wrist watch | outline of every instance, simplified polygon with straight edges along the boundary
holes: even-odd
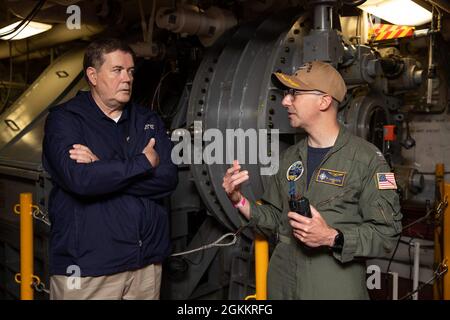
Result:
[[[338,232],[334,239],[334,242],[331,248],[331,250],[337,252],[341,252],[343,248],[344,242],[344,236],[342,232],[338,229],[334,229]]]

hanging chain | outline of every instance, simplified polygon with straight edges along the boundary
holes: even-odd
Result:
[[[48,213],[41,210],[39,206],[35,205],[33,205],[34,210],[33,210],[32,214],[35,219],[39,220],[49,226],[51,226],[51,224],[49,220]]]
[[[50,294],[50,290],[46,289],[46,287],[44,283],[36,276],[33,276],[33,281],[31,285],[36,292],[43,292],[47,294]]]
[[[436,208],[436,214],[435,216],[436,220],[439,220],[442,214],[443,210],[447,207],[448,203],[447,195],[446,195],[443,200],[439,202]]]
[[[447,261],[446,259],[441,262],[433,273],[433,277],[421,285],[415,290],[411,292],[410,292],[398,300],[405,300],[411,298],[413,295],[421,290],[427,285],[431,283],[436,280],[439,280],[444,274],[448,272],[448,268]]]

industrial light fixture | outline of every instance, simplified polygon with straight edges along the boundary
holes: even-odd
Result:
[[[358,7],[361,9],[392,24],[408,26],[418,26],[430,22],[432,19],[432,13],[411,0],[368,0]]]
[[[5,40],[18,40],[30,37],[35,35],[46,31],[52,28],[52,25],[31,21],[27,23],[26,21],[21,27],[17,27],[22,23],[22,21],[18,21],[7,26],[0,29],[0,39]]]

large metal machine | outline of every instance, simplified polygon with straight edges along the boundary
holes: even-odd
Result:
[[[366,1],[313,0],[309,1],[231,1],[228,5],[215,1],[173,5],[164,1],[143,2],[139,1],[95,1],[103,10],[85,1],[50,1],[48,7],[38,12],[35,19],[43,21],[63,21],[64,16],[59,13],[70,2],[89,12],[87,21],[96,27],[83,26],[80,37],[114,35],[127,39],[138,54],[136,82],[145,87],[136,87],[134,99],[148,105],[161,113],[173,137],[202,135],[207,129],[217,129],[223,133],[228,129],[278,129],[279,152],[297,141],[303,133],[290,127],[285,111],[281,106],[282,92],[273,85],[270,75],[276,71],[292,73],[305,62],[320,60],[332,63],[341,73],[348,87],[346,98],[339,108],[339,121],[353,133],[373,143],[385,154],[397,175],[406,223],[424,215],[440,199],[435,193],[434,164],[447,162],[448,149],[443,142],[449,135],[448,115],[449,73],[446,61],[449,57],[448,9],[438,1],[424,4],[433,12],[433,20],[424,27],[426,31],[412,37],[378,41],[363,36],[363,20],[367,25],[371,18],[355,7]],[[0,298],[17,298],[19,288],[13,280],[19,266],[18,217],[11,212],[21,192],[32,192],[42,218],[45,214],[51,182],[41,166],[43,125],[47,109],[70,98],[80,89],[86,89],[81,64],[84,40],[75,40],[68,34],[59,38],[38,36],[28,42],[28,58],[19,52],[22,43],[12,44],[6,55],[1,55],[6,42],[0,42],[0,59],[15,56],[28,62],[33,54],[37,62],[58,55],[30,85],[16,86],[21,80],[7,79],[8,59],[0,60],[1,83],[19,97],[13,102],[6,99],[0,119]],[[223,191],[222,178],[230,163],[208,164],[204,162],[179,165],[179,185],[168,203],[171,214],[171,233],[174,253],[198,248],[214,242],[224,234],[236,232],[241,224],[238,215]],[[217,246],[185,255],[169,257],[165,262],[162,299],[241,299],[254,291],[253,231],[245,229],[230,246]],[[419,228],[407,230],[404,234],[422,242],[422,271],[419,278],[423,283],[433,273],[433,218]],[[48,283],[47,247],[49,227],[36,219],[36,272]],[[250,174],[250,182],[244,185],[243,192],[252,200],[260,199],[268,179],[260,174],[261,164],[243,164]],[[407,281],[411,261],[408,254],[410,247],[402,244],[391,268]],[[26,15],[25,8],[12,1],[3,2],[17,16]],[[386,130],[395,126],[395,139],[386,140]],[[386,270],[389,261],[370,261]],[[115,5],[122,8],[123,16],[118,18]],[[211,141],[200,141],[202,147],[207,148]],[[161,74],[160,82],[155,81],[154,73]],[[265,234],[272,244],[273,234]],[[373,297],[386,298],[375,291]],[[45,292],[36,297],[46,299]],[[112,30],[112,24],[120,25]]]

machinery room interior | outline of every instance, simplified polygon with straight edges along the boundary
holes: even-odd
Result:
[[[28,237],[33,246],[27,250],[31,254],[34,300],[48,300],[49,274],[48,254],[50,226],[47,209],[52,182],[42,163],[44,128],[49,108],[61,104],[89,88],[83,73],[83,53],[90,41],[104,37],[114,37],[125,41],[136,54],[132,101],[156,112],[163,121],[169,136],[197,133],[194,123],[201,123],[203,128],[234,129],[278,129],[280,153],[305,136],[303,130],[290,127],[286,112],[281,108],[282,92],[272,83],[272,72],[292,73],[304,63],[317,60],[329,62],[339,71],[347,87],[347,94],[338,107],[338,120],[349,132],[374,144],[383,154],[395,174],[401,207],[403,228],[393,254],[386,258],[367,259],[369,285],[378,271],[381,277],[368,289],[372,300],[450,300],[450,276],[447,271],[450,255],[450,211],[447,197],[450,193],[450,63],[450,3],[445,0],[155,0],[0,0],[0,299],[11,300],[21,299],[21,285],[17,275],[21,273],[24,250],[21,246],[23,233],[28,231],[21,227],[21,194],[31,194],[32,233]],[[178,184],[173,194],[164,200],[169,212],[171,246],[173,253],[211,246],[184,256],[169,256],[164,263],[160,299],[176,300],[219,299],[241,300],[258,290],[255,252],[258,242],[252,230],[246,229],[236,235],[241,220],[222,187],[222,178],[230,163],[210,164],[202,161],[194,164],[178,164]],[[267,177],[259,175],[260,163],[246,165],[253,178],[244,188],[254,200],[260,199],[267,185]],[[268,233],[264,241],[269,258],[274,248],[274,236]]]

